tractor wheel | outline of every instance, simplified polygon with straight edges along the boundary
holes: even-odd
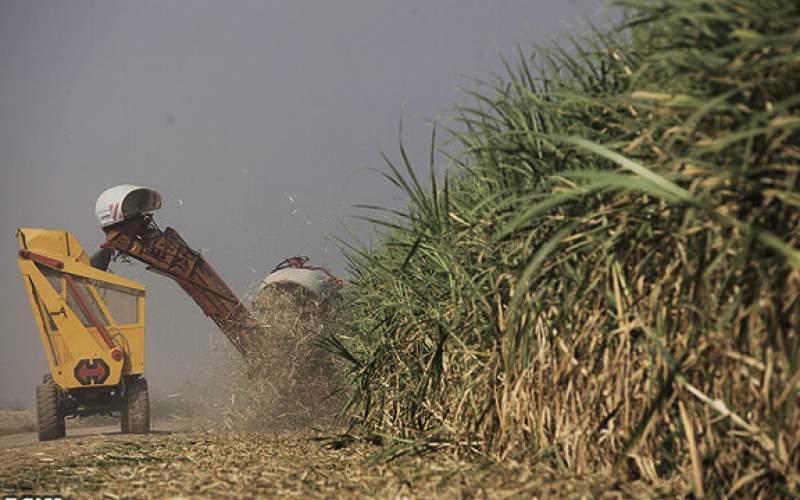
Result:
[[[56,385],[52,383],[38,385],[36,390],[37,398],[37,417],[38,437],[40,441],[52,440],[65,436],[65,429],[64,416],[60,414],[58,402],[58,389]]]
[[[65,437],[65,418],[59,418],[59,437]],[[43,384],[55,384],[52,375],[50,373],[43,375]]]
[[[127,387],[126,397],[127,401],[127,408],[123,409],[121,421],[122,431],[137,434],[144,434],[150,432],[150,416],[148,386],[145,378],[132,379]]]

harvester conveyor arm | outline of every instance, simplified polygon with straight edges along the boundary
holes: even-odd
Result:
[[[259,333],[262,329],[247,309],[200,253],[193,250],[174,229],[168,228],[163,231],[157,227],[149,214],[143,214],[105,228],[106,240],[102,248],[128,256],[147,264],[147,269],[173,279],[198,304],[205,314],[212,319],[241,354],[246,357]]]

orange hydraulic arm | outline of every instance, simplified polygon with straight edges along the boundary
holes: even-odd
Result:
[[[246,356],[254,345],[254,341],[261,333],[261,328],[246,308],[199,252],[193,251],[174,229],[168,228],[163,231],[157,227],[150,214],[142,214],[105,228],[106,241],[101,247],[105,249],[127,255],[148,265],[147,269],[171,278],[200,306],[204,313],[212,319],[242,355]]]

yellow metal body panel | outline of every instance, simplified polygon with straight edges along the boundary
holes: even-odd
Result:
[[[142,374],[144,367],[144,343],[145,287],[137,282],[91,267],[88,257],[79,243],[71,233],[64,231],[23,228],[16,233],[20,248],[62,263],[64,268],[58,269],[20,256],[18,263],[29,298],[36,323],[54,381],[64,389],[111,386],[118,384],[123,375]],[[83,299],[107,333],[112,346],[108,346],[101,334],[84,312],[67,281],[65,275],[69,276]],[[105,363],[109,370],[102,381],[85,376],[88,359],[89,374],[98,363]],[[121,360],[114,360],[111,354],[114,348],[120,348],[124,354]]]

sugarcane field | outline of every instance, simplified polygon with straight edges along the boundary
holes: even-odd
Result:
[[[0,245],[0,325],[0,497],[9,499],[424,498],[747,498],[800,498],[800,2],[787,0],[314,1],[0,0]]]

